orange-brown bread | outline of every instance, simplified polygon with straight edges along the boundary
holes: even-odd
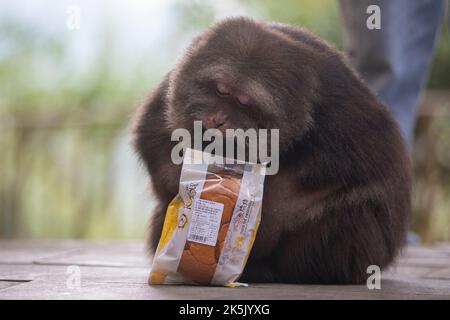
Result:
[[[178,272],[196,283],[205,285],[210,284],[215,272],[216,266],[223,248],[224,243],[234,209],[239,194],[240,184],[240,178],[227,175],[222,176],[210,174],[207,178],[203,188],[203,192],[200,196],[201,199],[222,203],[224,206],[221,221],[221,225],[218,234],[216,245],[214,246],[188,241],[187,240],[184,249],[178,268]]]

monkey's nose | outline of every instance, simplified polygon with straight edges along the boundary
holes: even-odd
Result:
[[[207,129],[221,129],[225,127],[226,126],[227,118],[224,114],[215,114],[207,117],[204,121],[204,127]]]

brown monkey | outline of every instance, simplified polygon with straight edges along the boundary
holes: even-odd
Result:
[[[135,147],[149,172],[160,207],[153,213],[149,243],[150,250],[154,251],[158,243],[167,204],[177,194],[180,168],[171,162],[170,153],[175,142],[170,141],[171,131],[177,128],[193,129],[193,120],[202,120],[206,128],[256,128],[280,128],[280,168],[278,174],[266,177],[261,225],[247,265],[241,280],[252,282],[329,283],[360,283],[367,279],[366,268],[374,264],[384,268],[393,260],[404,243],[410,209],[411,178],[409,156],[398,128],[390,112],[359,79],[337,51],[303,29],[285,25],[257,22],[247,18],[234,18],[220,22],[195,39],[185,56],[153,92],[148,101],[137,114],[134,125]]]

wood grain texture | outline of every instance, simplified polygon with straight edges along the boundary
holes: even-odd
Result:
[[[440,244],[433,247],[408,247],[399,258],[394,266],[382,274],[381,290],[369,290],[363,285],[339,286],[271,284],[252,284],[248,287],[233,289],[218,287],[176,286],[147,286],[147,279],[150,267],[150,260],[145,256],[144,242],[122,241],[0,241],[0,299],[234,299],[238,300],[243,299],[450,299],[450,244]],[[80,288],[71,288],[67,285],[68,277],[68,266],[79,265],[81,278]]]

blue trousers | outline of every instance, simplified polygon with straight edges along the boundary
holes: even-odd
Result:
[[[426,81],[433,51],[439,31],[444,10],[444,4],[442,0],[340,0],[341,16],[344,34],[344,46],[351,64],[359,71],[360,75],[385,104],[390,107],[400,127],[408,146],[412,148],[414,127],[417,110]],[[366,21],[370,14],[366,13],[367,7],[371,5],[379,5],[381,14],[381,29],[369,30],[366,25]]]

